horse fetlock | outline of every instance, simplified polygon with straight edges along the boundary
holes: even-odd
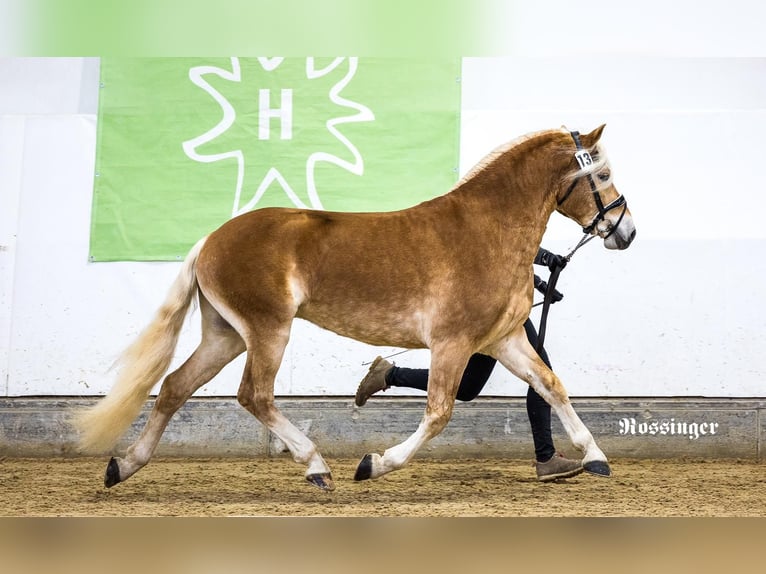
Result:
[[[306,475],[315,474],[330,475],[330,468],[319,453],[314,450],[311,457],[305,460],[308,464]]]
[[[286,447],[291,453],[295,462],[301,464],[306,464],[310,468],[315,465],[315,459],[319,456],[313,446],[309,449],[300,449],[293,444],[289,444],[285,443]]]
[[[153,445],[147,444],[147,440],[139,440],[127,449],[124,459],[120,459],[122,469],[124,470],[127,466],[132,469],[131,475],[132,474],[147,464],[151,458],[154,450]]]
[[[583,464],[592,461],[607,461],[607,457],[591,438],[591,441],[588,443],[586,448],[581,449],[584,454],[583,459]]]
[[[590,432],[581,422],[578,417],[575,421],[580,424],[574,425],[568,425],[563,418],[561,419],[570,438],[572,445],[585,455],[591,458],[597,457],[597,453],[603,455],[596,445],[594,438]]]

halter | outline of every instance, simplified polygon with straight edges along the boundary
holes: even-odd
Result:
[[[584,175],[587,177],[598,212],[589,225],[582,228],[584,234],[576,246],[565,257],[568,263],[578,249],[596,237],[593,232],[599,222],[606,220],[606,214],[613,209],[622,206],[622,210],[618,218],[617,223],[613,225],[609,221],[610,227],[604,240],[611,236],[619,226],[627,209],[627,202],[622,194],[606,206],[603,205],[597,186],[590,171],[586,171]],[[545,338],[548,312],[550,307],[558,278],[562,268],[556,266],[550,275],[547,288],[542,302],[535,305],[543,304],[538,335],[536,348],[539,355],[542,351]],[[575,157],[581,169],[585,169],[593,164],[593,160],[589,152],[583,148],[578,131],[569,131],[576,146]],[[562,199],[558,201],[558,208],[566,201],[584,174],[580,174],[574,178]]]
[[[622,206],[623,208],[616,224],[610,226],[609,233],[603,238],[606,239],[612,235],[620,224],[627,209],[627,204],[623,195],[620,196],[606,206],[603,205],[597,186],[590,171],[586,171],[585,176],[588,180],[598,212],[597,214],[588,226],[583,227],[583,233],[590,236],[598,224],[606,219],[606,214],[613,209]],[[593,164],[593,160],[589,152],[583,148],[580,138],[579,132],[575,131],[570,132],[576,146],[575,158],[581,168],[586,168]],[[574,179],[567,190],[562,199],[557,202],[559,208],[569,197],[583,175],[578,175]],[[580,241],[583,244],[588,241]]]

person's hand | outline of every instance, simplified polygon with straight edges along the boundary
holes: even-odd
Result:
[[[549,252],[544,255],[543,260],[543,264],[547,266],[552,273],[556,268],[564,269],[568,262],[564,256]]]
[[[534,278],[534,287],[545,296],[548,288],[548,283],[536,276]],[[552,295],[551,303],[555,303],[561,301],[563,298],[563,294],[554,288]]]
[[[554,303],[561,301],[563,298],[563,294],[557,290],[555,288],[553,291],[551,302]]]

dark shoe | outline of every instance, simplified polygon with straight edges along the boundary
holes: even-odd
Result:
[[[557,452],[548,462],[536,462],[536,469],[538,480],[542,482],[547,482],[562,478],[566,478],[575,476],[583,472],[582,464],[580,460],[572,460],[564,457]]]
[[[379,356],[371,363],[368,373],[360,383],[355,396],[355,404],[360,407],[364,405],[370,396],[380,391],[385,391],[388,387],[385,380],[385,375],[394,365]]]

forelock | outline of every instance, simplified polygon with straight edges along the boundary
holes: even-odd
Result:
[[[590,155],[593,160],[593,164],[585,168],[573,169],[564,176],[565,181],[569,181],[589,175],[592,175],[597,191],[607,188],[613,183],[612,178],[612,172],[606,151],[603,145],[599,141],[595,145],[587,149]],[[576,151],[573,146],[570,152],[573,158]]]

